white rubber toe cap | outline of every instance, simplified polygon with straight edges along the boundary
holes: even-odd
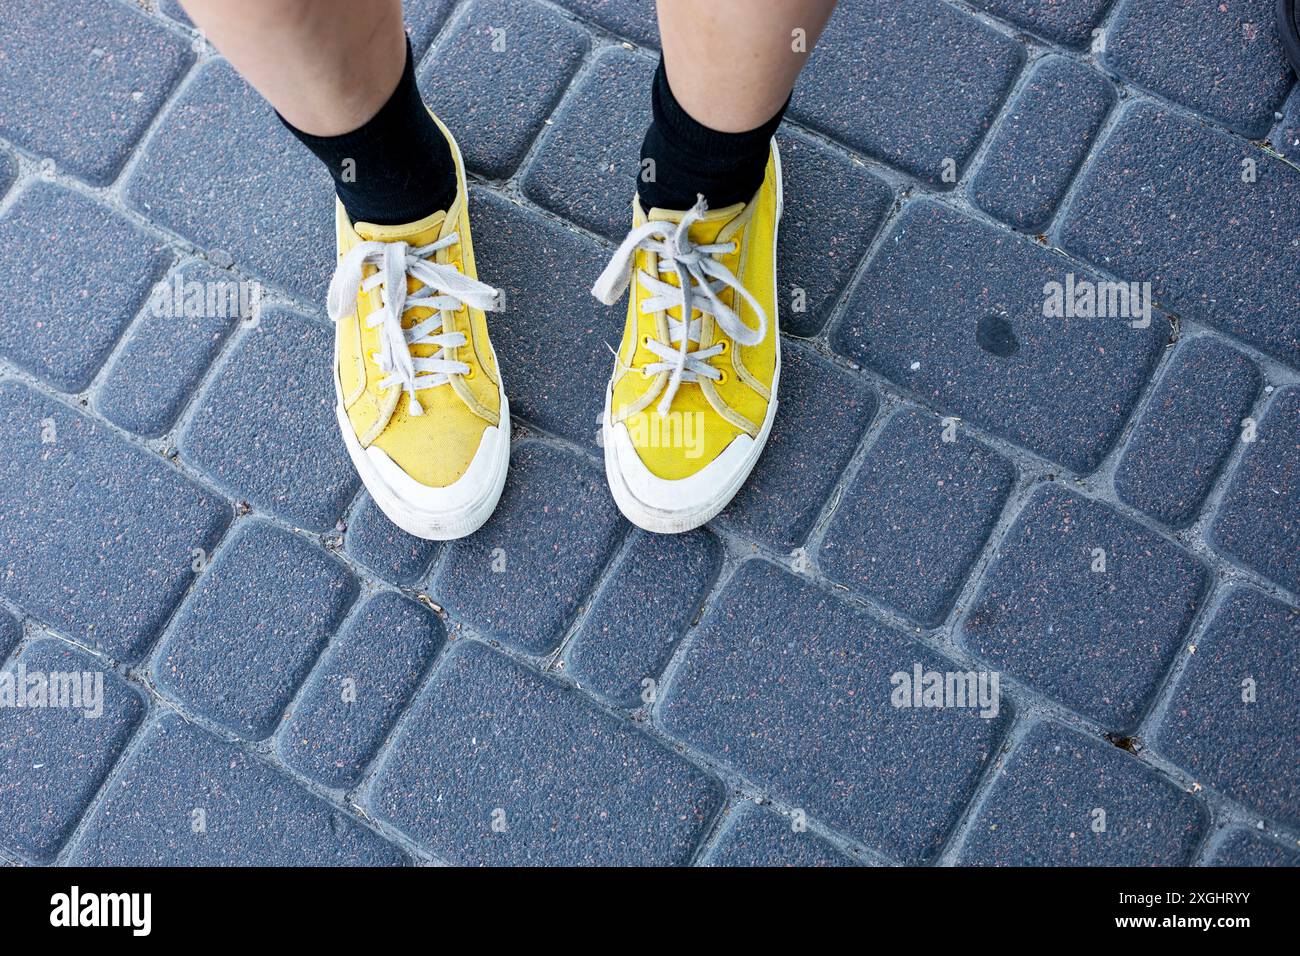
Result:
[[[734,496],[750,473],[761,449],[749,435],[739,435],[710,463],[694,474],[682,479],[665,479],[652,474],[638,455],[625,424],[607,424],[605,431],[605,454],[607,475],[618,506],[632,522],[647,530],[663,533],[677,533],[702,525],[716,515]]]
[[[341,405],[336,405],[336,413],[349,455],[372,499],[392,522],[407,533],[424,539],[445,540],[463,537],[476,531],[493,512],[503,490],[510,454],[509,410],[503,396],[501,425],[486,428],[473,458],[465,473],[453,484],[440,488],[424,485],[414,479],[378,447],[361,448]]]
[[[373,444],[363,451],[375,473],[392,496],[414,510],[439,513],[452,512],[473,507],[481,499],[495,474],[502,451],[501,444],[509,441],[496,425],[484,429],[479,447],[464,474],[452,484],[444,487],[431,487],[418,482],[409,475],[381,449]]]

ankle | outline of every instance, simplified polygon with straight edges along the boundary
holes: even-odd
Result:
[[[694,119],[674,98],[661,57],[652,86],[653,121],[646,133],[641,152],[641,172],[637,187],[644,208],[688,209],[701,193],[711,208],[720,208],[738,202],[748,202],[762,184],[767,164],[771,140],[784,115],[786,105],[761,126],[745,132],[731,133],[711,129]]]
[[[372,118],[353,131],[336,136],[316,136],[297,129],[280,117],[285,126],[323,162],[335,182],[336,191],[351,219],[390,226],[409,223],[450,207],[458,190],[455,161],[450,143],[423,103],[415,79],[413,55],[408,40],[405,66],[395,91]]]

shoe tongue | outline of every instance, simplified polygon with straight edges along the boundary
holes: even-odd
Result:
[[[427,245],[440,238],[447,216],[446,211],[439,211],[412,223],[393,225],[383,225],[359,221],[353,225],[358,236],[364,241],[404,241],[413,246]]]
[[[736,203],[729,206],[707,211],[689,227],[689,236],[692,242],[699,244],[714,242],[725,227],[745,209],[746,203]],[[647,221],[663,221],[680,223],[689,210],[672,210],[653,207],[646,216]]]

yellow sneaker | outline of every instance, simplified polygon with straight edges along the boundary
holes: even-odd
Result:
[[[625,330],[606,395],[602,432],[607,477],[616,503],[629,521],[651,532],[678,533],[702,525],[722,510],[744,483],[761,453],[774,421],[780,366],[780,349],[776,293],[776,239],[782,203],[781,160],[774,140],[764,182],[750,202],[708,211],[702,200],[691,211],[642,210],[638,197],[633,203],[634,226],[591,291],[599,300],[612,305],[631,286]],[[682,318],[689,303],[689,323]]]
[[[336,230],[339,262],[329,289],[328,312],[336,323],[335,360],[336,412],[348,452],[373,500],[394,524],[413,535],[428,539],[451,539],[471,534],[489,518],[500,497],[509,462],[510,412],[483,313],[502,308],[500,291],[478,281],[467,210],[468,196],[461,155],[449,131],[439,122],[455,153],[459,189],[451,209],[407,225],[385,226],[351,221],[340,202],[336,204]]]

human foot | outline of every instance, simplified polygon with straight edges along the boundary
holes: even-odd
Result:
[[[764,181],[750,202],[708,211],[702,201],[688,211],[644,210],[635,202],[633,227],[592,289],[594,296],[611,305],[631,286],[625,331],[607,391],[602,431],[607,478],[619,509],[632,523],[652,532],[677,533],[702,525],[722,510],[744,483],[762,452],[775,416],[780,354],[776,293],[776,241],[782,201],[780,157],[773,140]],[[682,319],[687,303],[692,314]]]
[[[412,535],[427,539],[455,539],[476,531],[493,512],[501,494],[509,459],[510,433],[509,407],[483,313],[502,308],[500,291],[478,281],[469,224],[463,162],[451,134],[439,123],[455,153],[457,189],[451,208],[401,226],[353,223],[340,202],[336,204],[336,230],[339,262],[329,289],[328,312],[336,323],[335,365],[336,413],[348,452],[373,500],[392,522]]]

